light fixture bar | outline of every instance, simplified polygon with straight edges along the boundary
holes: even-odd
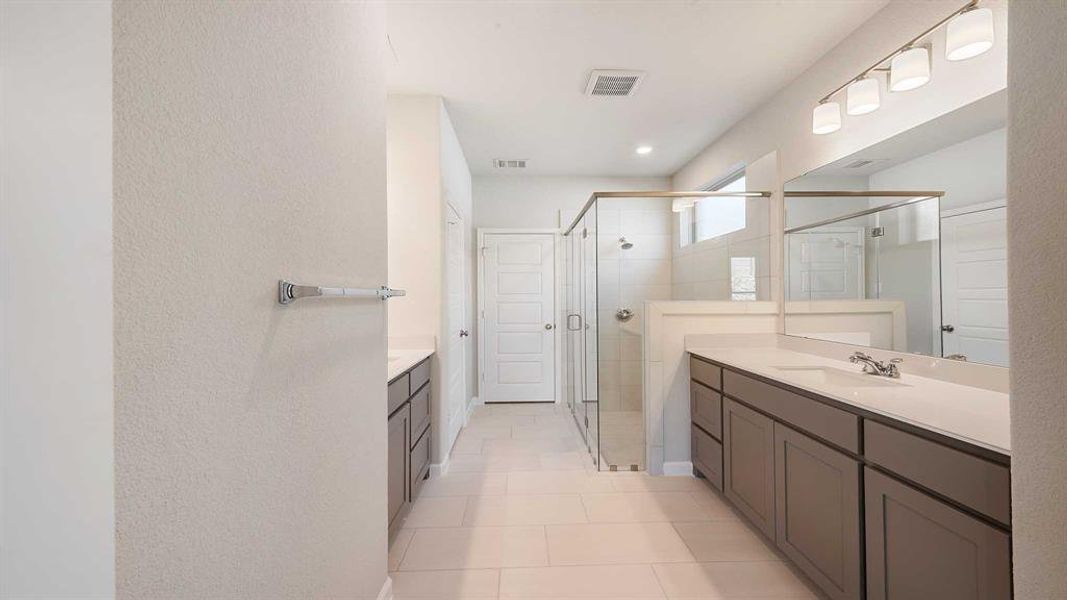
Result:
[[[828,101],[832,97],[843,90],[854,82],[866,76],[873,71],[880,70],[883,65],[902,52],[910,48],[933,32],[946,24],[955,17],[977,6],[979,0],[972,0],[910,40],[856,76],[834,89],[819,100],[820,104]]]

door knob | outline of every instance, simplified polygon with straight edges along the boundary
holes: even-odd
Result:
[[[461,337],[465,337],[469,336],[469,332],[466,330],[462,330],[462,328],[459,332],[459,336]]]
[[[943,332],[951,333],[955,330],[954,326],[950,324],[945,324],[947,325],[942,325],[940,329]]]
[[[552,330],[554,327],[554,325],[550,323],[548,323],[544,325],[544,329],[547,330]]]

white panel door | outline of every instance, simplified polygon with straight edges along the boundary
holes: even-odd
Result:
[[[943,355],[963,354],[971,362],[1008,366],[1008,325],[1006,247],[1006,208],[997,208],[942,218],[942,341]]]
[[[486,402],[555,401],[555,322],[555,277],[554,236],[550,234],[485,234],[483,256],[483,338],[485,363],[481,369],[483,378],[480,395]]]
[[[455,438],[463,424],[467,401],[466,378],[467,367],[466,358],[466,346],[469,327],[466,320],[465,292],[467,288],[466,267],[469,255],[469,251],[465,242],[465,222],[449,203],[446,214],[446,275],[445,288],[447,308],[446,323],[447,364],[446,385],[447,411],[449,426],[448,433],[450,442]]]
[[[863,272],[864,261],[863,228],[822,229],[788,234],[788,300],[864,299]]]

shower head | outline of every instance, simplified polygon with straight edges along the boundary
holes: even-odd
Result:
[[[621,237],[619,240],[621,249],[626,250],[630,249],[633,247],[633,243],[627,241],[625,237]]]

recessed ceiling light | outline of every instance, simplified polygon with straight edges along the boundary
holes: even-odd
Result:
[[[643,146],[638,146],[635,151],[638,155],[646,155],[650,154],[654,149],[650,146],[645,145]]]

